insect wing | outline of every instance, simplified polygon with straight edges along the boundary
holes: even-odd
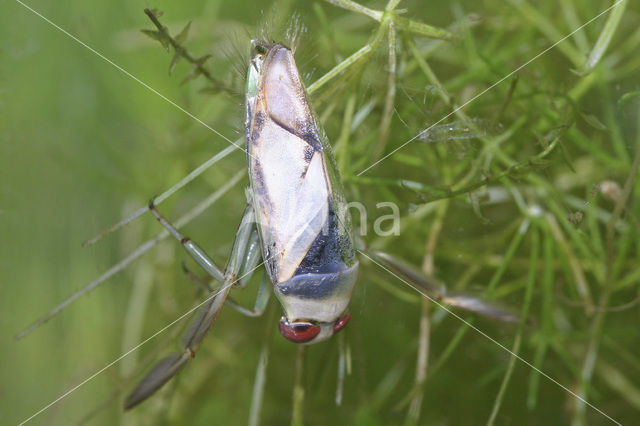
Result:
[[[340,208],[337,220],[344,226],[345,218],[339,214],[347,210],[342,207],[343,197],[334,198],[334,187],[325,156],[325,146],[322,142],[316,122],[307,100],[291,51],[284,46],[276,45],[261,59],[259,68],[249,80],[251,85],[247,101],[247,140],[249,171],[253,192],[253,200],[269,272],[273,282],[285,282],[293,276],[317,237],[323,232],[328,232],[328,219],[336,207]],[[348,235],[346,228],[340,233]]]

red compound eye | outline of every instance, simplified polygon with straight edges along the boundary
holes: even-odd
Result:
[[[291,324],[284,318],[282,318],[279,324],[279,330],[282,335],[289,340],[295,343],[304,343],[308,342],[317,336],[321,332],[321,327],[310,323],[295,323]]]
[[[347,314],[342,317],[338,320],[336,322],[333,327],[334,334],[340,331],[348,322],[350,318],[351,314],[349,311]]]

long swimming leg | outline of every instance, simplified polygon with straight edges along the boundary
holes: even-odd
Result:
[[[182,352],[176,353],[162,359],[144,378],[125,400],[124,408],[128,410],[139,404],[154,393],[180,371],[194,356],[224,303],[229,291],[236,280],[254,224],[254,214],[251,206],[247,206],[237,233],[230,258],[224,273],[220,272],[205,252],[189,239],[183,236],[151,205],[151,210],[161,223],[175,237],[180,240],[185,248],[203,268],[215,278],[221,277],[222,285],[198,313],[181,342]]]
[[[414,267],[384,252],[367,252],[372,258],[384,265],[405,279],[407,283],[422,293],[424,293],[437,302],[447,304],[485,316],[492,317],[505,322],[519,322],[519,315],[512,313],[509,309],[493,302],[485,300],[477,296],[465,293],[448,293],[445,286],[427,278],[419,271]]]

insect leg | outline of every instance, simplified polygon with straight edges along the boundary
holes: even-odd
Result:
[[[228,305],[240,313],[250,317],[257,317],[262,315],[267,305],[269,299],[270,293],[269,289],[270,281],[267,275],[265,274],[261,282],[253,309],[249,309],[242,306],[230,298],[227,298],[226,303]]]
[[[202,278],[197,275],[188,268],[184,262],[182,264],[182,269],[186,276],[198,287],[203,290],[207,293],[213,292],[215,288],[211,284],[207,278]]]
[[[15,335],[15,339],[21,339],[60,313],[85,294],[95,289],[119,272],[125,269],[129,265],[141,256],[167,237],[167,232],[162,232],[157,235],[149,239],[140,245],[125,257],[120,260],[101,275],[78,290],[57,305],[47,313],[43,315],[21,331]],[[217,201],[223,195],[236,185],[246,174],[246,170],[240,170],[224,185],[207,197],[178,219],[175,223],[182,226],[188,223]],[[165,192],[163,195],[167,197],[169,193]],[[148,208],[149,207],[145,207],[145,212]]]
[[[261,250],[259,236],[256,228],[254,229],[251,234],[247,245],[245,259],[240,274],[242,278],[238,283],[241,287],[246,286],[246,283],[249,282],[261,257]]]
[[[507,322],[519,322],[519,317],[506,308],[490,301],[484,300],[480,297],[464,293],[448,293],[445,286],[427,278],[419,270],[399,259],[398,259],[387,253],[375,251],[377,252],[367,252],[377,262],[393,271],[407,283],[423,294],[437,302],[454,306],[485,316],[490,317]]]
[[[256,268],[261,257],[260,241],[257,230],[253,229],[247,245],[244,263],[242,267],[240,275],[243,278],[237,282],[240,286],[244,287],[251,277]],[[267,305],[269,299],[270,293],[269,289],[270,281],[266,273],[262,278],[256,299],[253,309],[246,308],[240,305],[230,298],[227,299],[226,303],[235,310],[245,315],[252,317],[257,317],[262,315]]]
[[[237,281],[234,285],[237,285],[244,288],[246,284],[251,278],[259,262],[261,253],[259,245],[259,238],[256,230],[254,229],[249,239],[245,253],[245,259]],[[257,317],[263,314],[269,299],[270,293],[268,288],[270,283],[268,276],[265,275],[261,282],[253,309],[247,308],[239,304],[229,296],[224,303],[241,314],[251,317]],[[214,287],[199,277],[183,265],[183,269],[185,273],[197,286],[209,292],[214,291]]]
[[[240,271],[238,280],[235,284],[243,288],[246,287],[246,283],[250,280],[257,266],[261,256],[259,236],[256,229],[253,229],[246,247],[244,262]],[[182,268],[185,273],[197,286],[210,292],[213,291],[213,287],[203,279],[199,277],[183,264]]]
[[[425,277],[423,273],[419,271],[414,267],[399,259],[385,252],[376,251],[374,252],[366,252],[370,255],[377,261],[389,268],[408,281],[411,285],[419,290],[424,290],[432,297],[440,302],[446,290],[445,286],[437,283],[432,280]]]
[[[156,208],[153,199],[149,204],[149,209],[160,223],[163,225],[172,236],[179,240],[185,249],[195,261],[199,263],[207,273],[217,280],[221,282],[224,280],[224,276],[222,272],[214,263],[211,258],[207,255],[205,251],[189,238],[181,234],[179,230],[160,213]]]
[[[182,352],[173,354],[161,360],[145,377],[129,395],[125,401],[124,408],[128,409],[132,408],[143,401],[154,393],[180,371],[195,354],[225,301],[229,291],[236,279],[254,224],[253,210],[251,206],[247,206],[237,233],[230,258],[224,273],[220,273],[222,285],[200,310],[181,342]],[[188,252],[201,264],[215,266],[207,254],[194,243],[184,244],[191,241],[183,236],[153,207],[149,206],[159,220],[171,234],[182,242]],[[207,272],[212,271],[211,276],[220,270],[206,267]]]

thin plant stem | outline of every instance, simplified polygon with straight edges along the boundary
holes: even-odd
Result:
[[[627,0],[617,0],[618,5],[610,13],[597,41],[585,62],[578,72],[586,73],[591,72],[600,61],[607,49],[615,32],[618,27],[623,16],[628,2]]]
[[[231,145],[222,150],[194,169],[182,179],[161,194],[154,198],[154,203],[157,207],[159,205],[206,170],[233,152],[237,150],[237,146]],[[82,245],[86,247],[94,244],[109,234],[112,233],[130,223],[145,213],[149,211],[148,203],[120,221],[101,232],[97,235],[85,241]],[[238,139],[235,143],[240,143],[242,139]]]
[[[161,241],[168,237],[169,233],[164,229],[154,237],[148,240],[139,246],[127,256],[106,271],[97,278],[82,288],[76,291],[69,297],[14,336],[16,340],[21,339],[64,310],[76,300],[83,295],[93,290],[117,273],[124,269],[135,260],[151,249]],[[213,204],[223,195],[239,182],[245,175],[245,171],[242,170],[237,173],[223,186],[186,213],[174,222],[178,229],[188,223]]]
[[[343,117],[340,135],[336,143],[336,152],[338,167],[342,175],[343,176],[347,175],[347,169],[349,162],[349,142],[356,101],[356,97],[355,93],[351,93],[348,98]]]
[[[313,93],[330,81],[355,64],[366,59],[376,50],[382,39],[385,33],[386,28],[386,24],[381,24],[372,40],[357,51],[345,59],[309,86],[306,89],[308,93]]]
[[[553,314],[552,309],[554,274],[554,251],[553,238],[544,227],[539,227],[543,234],[542,253],[543,270],[542,285],[542,302],[540,318],[542,322],[541,327],[541,342],[537,345],[533,363],[537,369],[541,369],[543,361],[549,346],[549,337],[553,332],[553,324],[551,319]],[[529,409],[533,409],[536,405],[540,378],[538,371],[532,370],[530,374],[529,387],[529,394],[527,400],[527,405]]]
[[[443,40],[455,40],[456,36],[450,31],[413,20],[402,17],[397,15],[394,10],[401,0],[390,0],[385,8],[385,12],[371,9],[350,0],[326,0],[327,2],[343,8],[369,17],[379,22],[383,22],[387,18],[391,18],[400,29],[408,31],[412,33],[426,37]]]
[[[551,234],[567,258],[572,272],[574,276],[574,282],[578,293],[583,301],[585,308],[585,314],[589,316],[593,313],[594,308],[592,296],[581,264],[566,240],[554,216],[548,213],[546,217]]]
[[[194,57],[192,53],[187,48],[182,45],[183,40],[179,40],[171,36],[168,29],[160,22],[156,13],[145,7],[144,12],[157,28],[160,35],[165,42],[170,44],[174,51],[174,57],[170,69],[170,73],[173,68],[179,59],[183,58],[189,62],[194,68],[194,72],[183,81],[184,82],[198,75],[203,75],[216,89],[229,91],[226,84],[215,78],[211,73],[203,64],[212,56],[210,54],[199,58]],[[185,39],[190,26],[190,22],[178,37],[184,34]]]
[[[388,25],[387,37],[388,39],[388,59],[387,82],[387,90],[382,118],[380,123],[378,139],[373,151],[372,161],[374,161],[380,158],[384,151],[389,135],[391,120],[393,114],[393,110],[395,102],[396,90],[396,34],[394,22],[390,21]]]
[[[267,306],[268,313],[265,318],[266,329],[265,332],[265,340],[262,346],[253,386],[252,399],[249,414],[248,426],[258,426],[260,422],[260,415],[263,403],[266,380],[266,372],[268,363],[270,347],[274,328],[272,325],[275,318],[276,309],[272,305],[270,299]]]
[[[405,422],[406,426],[417,424],[420,417],[423,399],[423,385],[427,378],[427,370],[428,366],[430,343],[430,332],[431,326],[429,300],[424,298],[421,305],[421,312],[418,343],[418,350],[414,383],[414,389],[418,390],[413,396],[409,405]],[[422,271],[427,278],[434,278],[434,255],[439,237],[443,226],[449,204],[449,200],[444,200],[439,203],[425,246],[422,267]],[[444,178],[449,180],[449,175]]]
[[[576,2],[573,0],[560,0],[559,2],[564,16],[567,23],[571,28],[576,28],[580,26],[581,22],[579,18],[574,4]],[[580,31],[575,33],[572,37],[575,41],[576,45],[583,54],[589,50],[589,43],[584,31]]]
[[[304,363],[305,345],[299,345],[296,352],[295,367],[295,381],[293,390],[292,407],[292,415],[291,426],[302,426],[304,423],[304,404],[305,392],[303,379],[304,371]]]
[[[509,360],[508,366],[495,399],[491,414],[487,422],[488,426],[494,426],[498,414],[515,366],[517,358],[516,355],[519,354],[524,328],[527,321],[530,306],[534,287],[536,280],[536,275],[539,252],[539,238],[537,229],[533,229],[531,233],[531,242],[530,265],[526,290],[522,311],[520,325],[511,350],[512,354]]]
[[[344,381],[345,377],[347,360],[346,349],[345,334],[340,334],[338,337],[338,353],[339,351],[338,360],[337,376],[336,385],[336,391],[335,402],[336,406],[341,406],[343,398],[344,392]]]
[[[597,311],[592,322],[589,342],[582,367],[580,384],[577,393],[582,397],[576,403],[575,416],[572,423],[576,425],[582,425],[586,423],[586,402],[587,394],[586,389],[591,381],[597,358],[601,339],[602,330],[605,320],[612,291],[614,287],[614,279],[613,272],[615,257],[616,224],[620,217],[630,196],[640,165],[640,129],[637,133],[635,157],[621,194],[614,208],[613,213],[606,227],[606,276]],[[637,117],[640,119],[640,109]]]
[[[382,20],[383,12],[371,9],[364,6],[360,4],[350,0],[326,0],[327,2],[351,11],[364,15],[368,16],[375,20],[379,22]]]
[[[529,218],[523,219],[506,252],[499,268],[495,272],[487,286],[485,293],[490,296],[499,282],[520,244],[529,227],[531,222]]]
[[[525,0],[508,0],[517,11],[528,21],[537,27],[540,31],[550,42],[554,43],[562,38],[563,34],[552,24],[548,18],[543,15],[540,11]],[[565,40],[557,46],[558,50],[564,54],[572,63],[574,67],[578,68],[584,64],[586,60],[585,55],[578,51],[571,42],[571,40]]]

